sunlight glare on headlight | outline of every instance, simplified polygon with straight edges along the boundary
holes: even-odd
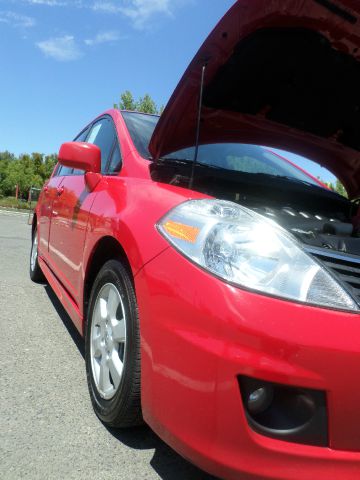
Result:
[[[217,276],[238,286],[280,297],[329,307],[350,310],[358,310],[356,303],[342,287],[317,261],[303,250],[297,240],[275,223],[248,209],[234,203],[220,200],[192,200],[179,205],[168,213],[157,225],[159,231],[169,242],[185,256],[203,268]]]

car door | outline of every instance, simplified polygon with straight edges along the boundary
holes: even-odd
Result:
[[[83,254],[88,218],[91,207],[96,195],[96,190],[90,193],[86,186],[84,171],[74,170],[70,175],[66,176],[61,184],[57,197],[54,202],[49,244],[49,250],[52,268],[76,304],[80,301],[81,273]],[[102,174],[107,172],[108,165],[111,161],[117,140],[115,129],[112,119],[107,116],[97,121],[86,131],[86,135],[80,135],[74,141],[85,141],[97,145],[101,151]]]
[[[63,179],[61,175],[61,170],[66,167],[63,167],[58,164],[52,176],[44,186],[41,193],[38,203],[39,207],[37,211],[38,221],[38,225],[39,243],[38,247],[39,251],[39,255],[46,259],[48,256],[48,246],[53,203],[56,197],[58,189]]]

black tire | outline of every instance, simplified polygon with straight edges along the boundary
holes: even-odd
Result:
[[[85,358],[88,387],[93,407],[98,417],[109,427],[125,428],[142,424],[140,381],[140,336],[137,304],[132,280],[128,271],[119,260],[109,260],[101,269],[94,282],[90,297],[87,319],[85,347]],[[92,328],[92,323],[97,321],[94,312],[97,300],[100,295],[109,284],[115,287],[121,299],[121,309],[125,311],[124,320],[126,327],[125,337],[126,341],[123,348],[122,355],[123,367],[119,385],[115,391],[115,383],[113,385],[115,392],[113,398],[107,399],[101,394],[94,377],[93,365],[91,356]],[[95,323],[94,328],[98,328]]]
[[[38,283],[45,283],[46,280],[44,275],[39,264],[38,259],[37,229],[35,228],[33,232],[31,248],[30,255],[30,262],[29,270],[30,278],[33,282]],[[33,250],[36,248],[36,252]],[[33,256],[33,252],[34,251],[34,258]]]

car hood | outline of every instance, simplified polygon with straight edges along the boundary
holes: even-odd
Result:
[[[238,0],[210,34],[188,67],[170,99],[156,127],[148,148],[155,161],[169,153],[195,144],[201,74],[202,68],[206,64],[199,144],[222,142],[243,142],[279,148],[303,155],[325,167],[335,174],[345,186],[351,199],[360,195],[360,2],[354,0]]]

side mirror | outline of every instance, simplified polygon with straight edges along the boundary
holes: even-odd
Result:
[[[83,170],[86,172],[91,172],[97,174],[101,172],[101,151],[99,147],[90,143],[80,142],[68,142],[61,145],[58,157],[58,160],[60,164],[71,168]]]

